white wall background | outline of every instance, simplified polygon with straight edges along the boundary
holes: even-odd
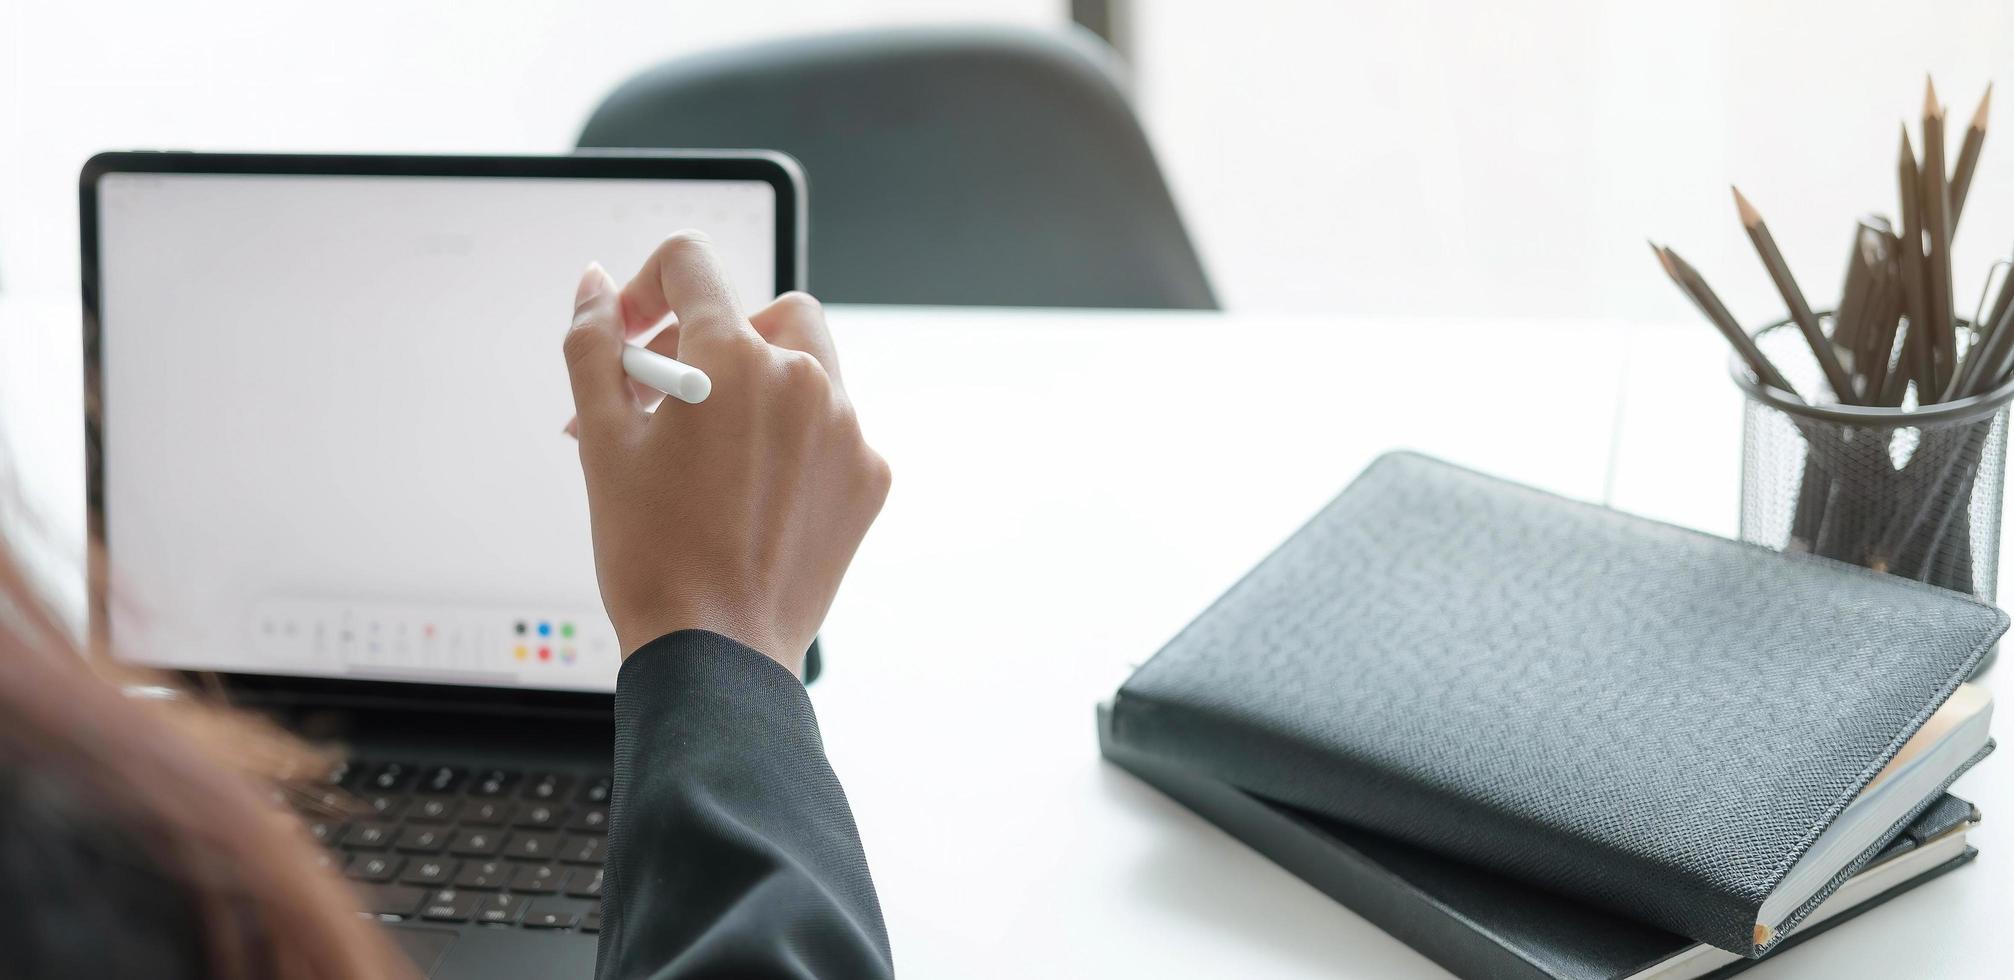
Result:
[[[0,287],[70,289],[75,277],[75,174],[82,162],[97,149],[145,147],[294,150],[559,152],[567,150],[600,97],[636,70],[672,55],[768,36],[881,24],[980,18],[1036,25],[1060,24],[1066,15],[1058,0],[718,0],[711,2],[596,0],[0,0]]]
[[[1646,5],[1619,0],[1452,0],[1430,4],[1277,0],[1135,0],[1138,100],[1223,296],[1234,307],[1341,311],[1676,317],[1690,315],[1644,251],[1646,234],[1677,244],[1753,320],[1775,314],[1766,282],[1734,220],[1725,185],[1738,181],[1762,209],[1811,293],[1834,290],[1854,214],[1892,208],[1896,123],[1920,104],[1923,71],[1935,70],[1958,130],[1996,70],[2014,86],[2014,5],[2001,0],[1928,0],[1903,8],[1870,0],[1785,0]],[[67,292],[75,278],[74,171],[93,150],[137,146],[275,149],[562,151],[600,95],[633,70],[665,56],[780,33],[923,21],[969,20],[1061,25],[1064,0],[750,0],[674,3],[621,0],[362,0],[341,4],[287,0],[0,0],[0,288]],[[1958,247],[1961,290],[1975,290],[1989,260],[2014,242],[2014,95],[2004,94],[2004,134],[1990,141]]]
[[[1928,0],[1906,6],[1862,0],[1787,0],[1646,4],[1615,0],[1469,1],[1422,4],[1248,0],[1140,4],[1140,99],[1227,303],[1312,309],[1676,317],[1692,314],[1654,266],[1644,236],[1671,242],[1703,269],[1746,319],[1781,315],[1735,218],[1727,186],[1737,182],[1762,211],[1813,300],[1836,292],[1855,215],[1894,209],[1898,122],[1921,106],[1924,71],[1933,71],[1954,118],[1952,146],[1991,76],[2014,88],[2014,5],[2001,0]],[[2014,91],[2007,91],[1956,241],[1960,288],[1976,292],[1987,265],[2014,242]]]

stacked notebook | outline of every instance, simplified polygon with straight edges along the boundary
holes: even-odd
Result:
[[[1989,751],[1990,697],[1962,681],[2008,625],[2002,612],[1961,595],[1809,556],[1782,555],[1547,495],[1414,455],[1382,460],[1132,676],[1099,718],[1105,754],[1460,975],[1499,977],[1698,977],[1731,972],[1971,859],[1965,833],[1977,814],[1944,788]]]

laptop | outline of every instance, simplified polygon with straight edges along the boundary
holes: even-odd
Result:
[[[749,309],[804,283],[805,189],[796,165],[780,154],[738,151],[528,157],[334,156],[127,152],[97,155],[81,172],[89,515],[101,548],[91,605],[93,636],[125,661],[208,676],[310,740],[341,745],[348,757],[302,811],[329,864],[356,882],[365,913],[382,919],[426,975],[442,979],[589,976],[593,973],[612,746],[612,693],[621,655],[598,599],[577,446],[561,431],[573,408],[560,347],[578,274],[591,259],[626,279],[668,232],[707,230]]]

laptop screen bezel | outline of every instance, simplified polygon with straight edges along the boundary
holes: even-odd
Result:
[[[641,179],[763,181],[775,189],[775,293],[805,288],[807,221],[804,178],[796,162],[785,154],[760,150],[609,151],[556,155],[475,156],[471,155],[273,154],[166,151],[122,151],[97,154],[84,164],[79,179],[87,518],[90,536],[87,613],[92,650],[109,651],[110,591],[118,561],[106,536],[103,452],[102,305],[98,185],[109,174],[533,178],[567,180]],[[608,711],[613,695],[606,693],[315,677],[239,672],[177,671],[188,684],[218,684],[236,701],[261,703],[373,707],[412,705],[459,707],[475,711]]]

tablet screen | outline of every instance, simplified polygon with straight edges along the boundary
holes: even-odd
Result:
[[[593,259],[625,281],[666,234],[687,227],[708,231],[746,305],[768,301],[777,283],[776,189],[766,181],[107,173],[98,179],[103,532],[110,575],[108,633],[119,655],[164,667],[267,674],[610,692],[620,657],[598,599],[576,443],[561,432],[572,406],[561,346],[579,273]]]

